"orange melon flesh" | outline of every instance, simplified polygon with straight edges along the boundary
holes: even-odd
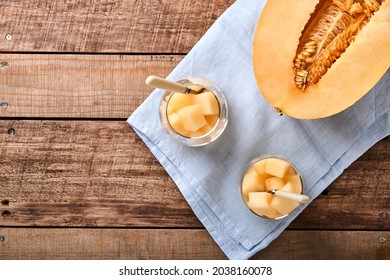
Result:
[[[274,196],[269,206],[274,210],[280,214],[280,215],[284,215],[288,214],[299,206],[299,203],[285,198]]]
[[[261,192],[265,191],[264,177],[263,179],[262,176],[264,176],[260,174],[252,167],[245,175],[243,179],[242,186],[242,191],[244,195],[246,200],[248,200],[248,194],[251,192]]]
[[[178,132],[178,133],[182,135],[186,135],[190,133],[184,126],[178,114],[174,112],[172,112],[172,113],[168,115],[168,119],[170,124],[174,130]]]
[[[266,158],[265,168],[264,170],[267,174],[281,178],[283,178],[285,175],[290,166],[290,163],[284,160],[277,158],[268,158],[267,160]]]
[[[288,192],[290,192],[300,194],[302,191],[302,185],[300,176],[297,174],[289,174],[284,177],[284,179],[287,183],[288,182],[281,190]]]
[[[168,100],[164,100],[161,102],[167,102],[166,109],[167,117],[171,127],[174,130],[181,135],[187,137],[199,137],[205,135],[214,128],[219,118],[219,103],[213,93],[207,91],[196,95],[192,94],[188,94],[174,93],[169,96]]]
[[[203,115],[215,115],[219,114],[219,105],[217,100],[215,96],[209,91],[205,91],[207,92],[202,92],[201,94],[197,94],[192,96],[194,103],[199,104],[202,110]]]
[[[207,122],[202,113],[200,106],[197,104],[193,105],[186,106],[177,111],[177,114],[182,122],[183,125],[186,130],[194,132],[201,128],[207,124]]]
[[[278,177],[270,177],[265,180],[265,183],[266,191],[270,191],[280,189],[284,186],[284,180]]]
[[[246,202],[248,207],[255,213],[261,216],[265,216],[269,218],[277,218],[285,215],[289,213],[299,206],[299,203],[286,199],[274,196],[267,191],[278,189],[287,192],[300,194],[302,191],[302,182],[299,174],[295,170],[290,163],[279,158],[268,157],[255,162],[245,173],[242,181],[241,190],[243,197]]]
[[[265,192],[250,192],[248,195],[248,204],[251,210],[257,214],[261,216],[265,216],[269,218],[276,218],[280,216],[278,212],[270,206],[274,198],[273,198],[272,194]]]
[[[170,97],[168,105],[168,109],[171,113],[171,111],[175,111],[175,112],[186,106],[189,106],[195,104],[193,101],[193,95],[191,94],[185,94],[175,93]]]
[[[296,87],[294,80],[294,74],[293,63],[301,35],[307,22],[319,1],[313,0],[296,0],[292,1],[278,0],[269,0],[262,13],[254,35],[253,60],[253,67],[256,81],[262,94],[269,104],[283,113],[292,117],[300,119],[313,119],[326,117],[338,113],[351,106],[366,94],[380,79],[390,66],[390,1],[386,0],[357,35],[355,39],[341,56],[328,70],[318,83],[307,87],[304,91]]]

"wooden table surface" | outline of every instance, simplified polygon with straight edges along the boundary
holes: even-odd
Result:
[[[0,104],[0,259],[227,259],[196,217],[174,183],[141,140],[127,124],[126,120],[152,91],[143,82],[149,74],[165,76],[173,69],[213,23],[235,0],[8,0],[0,2]],[[267,248],[255,255],[252,259],[390,259],[390,139],[386,138],[375,145],[353,164],[319,197]]]

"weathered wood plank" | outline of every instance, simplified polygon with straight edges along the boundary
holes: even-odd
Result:
[[[100,229],[34,228],[0,228],[0,234],[4,236],[4,241],[0,243],[0,259],[112,259],[116,260],[123,259],[144,259],[148,260],[159,259],[183,259],[204,260],[225,259],[227,258],[205,230],[144,229]],[[266,248],[251,258],[254,259],[378,259],[390,259],[390,232],[376,231],[285,231]],[[384,242],[379,241],[380,236],[386,238]]]
[[[331,186],[327,188],[323,195],[312,203],[305,213],[292,223],[291,227],[295,227],[316,228],[329,223],[331,219],[332,228],[345,228],[346,224],[348,229],[363,229],[372,228],[370,223],[374,223],[375,229],[390,229],[390,188],[388,187],[390,182],[390,164],[389,160],[390,156],[390,140],[380,142],[366,153],[370,157],[377,153],[377,157],[367,160],[363,157],[351,165]],[[379,155],[382,151],[383,155]]]
[[[126,122],[108,121],[41,121],[1,120],[0,125],[0,201],[9,201],[1,206],[0,225],[9,226],[91,226],[114,227],[175,227],[198,228],[202,227],[173,182],[151,153]],[[292,224],[289,228],[390,230],[389,204],[390,190],[387,186],[390,181],[389,167],[390,149],[390,139],[381,140],[329,187],[329,194],[318,197]],[[381,217],[380,213],[388,213]]]
[[[146,76],[153,74],[164,77],[179,63],[183,56],[157,55],[142,55],[138,56],[120,55],[61,55],[37,54],[33,55],[17,54],[0,54],[0,103],[7,102],[9,107],[5,110],[0,108],[0,117],[40,117],[103,118],[127,118],[145,99],[151,93],[152,89],[144,84]]]
[[[56,0],[51,1],[43,0],[11,0],[0,2],[0,29],[2,33],[0,39],[0,51],[47,52],[101,52],[164,53],[187,53],[218,17],[232,4],[235,0],[198,0],[195,6],[192,0],[184,0],[180,1],[170,0],[89,0],[64,1]],[[12,40],[5,39],[5,34],[12,34]]]
[[[9,205],[3,208],[12,215],[1,215],[0,225],[65,226],[178,226],[183,227],[200,225],[173,182],[126,122],[106,122],[72,121],[59,122],[37,121],[0,121],[1,136],[0,179],[0,199],[9,201]],[[6,134],[11,126],[15,131],[13,135]]]
[[[356,229],[369,228],[369,223],[375,223],[376,229],[390,229],[390,190],[389,186],[390,180],[390,137],[386,137],[371,148],[356,161],[329,187],[325,191],[319,200],[314,201],[310,206],[311,215],[302,214],[297,221],[292,223],[291,227],[306,225],[306,228],[314,228],[318,227],[332,219],[332,228],[343,228],[345,223],[349,223],[348,229]]]

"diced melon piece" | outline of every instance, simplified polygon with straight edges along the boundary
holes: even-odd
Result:
[[[269,174],[277,177],[282,178],[284,177],[287,171],[290,166],[290,163],[284,160],[277,158],[268,158],[264,160],[266,160],[265,167],[265,172]]]
[[[248,196],[249,192],[261,192],[265,191],[265,189],[264,180],[262,180],[261,175],[257,173],[255,169],[252,166],[245,175],[243,179],[242,186],[242,192],[247,202],[249,200]]]
[[[168,105],[167,111],[174,111],[176,112],[182,108],[186,106],[193,105],[194,103],[192,99],[194,95],[192,94],[173,93],[169,100]]]
[[[199,94],[197,94],[193,95],[193,100],[195,104],[199,104],[201,108],[204,115],[219,115],[219,104],[214,94],[209,91],[206,91]]]
[[[277,218],[280,216],[281,216],[277,211],[270,207],[271,208],[261,208],[253,207],[251,208],[250,208],[253,212],[260,216],[264,216],[272,219]]]
[[[263,174],[259,174],[260,178],[260,179],[264,184],[265,186],[265,181],[266,179],[272,177],[270,175],[266,173],[261,173]]]
[[[176,113],[172,113],[168,115],[168,119],[169,123],[174,130],[178,133],[184,136],[188,136],[189,138],[189,131],[185,129],[183,124],[178,114]]]
[[[182,122],[185,129],[191,131],[196,131],[202,127],[207,124],[207,122],[204,116],[201,111],[200,106],[198,104],[186,106],[177,111],[177,113],[179,116]]]
[[[190,132],[189,136],[192,137],[199,137],[208,133],[212,128],[209,124],[206,124],[206,125],[202,127],[196,131],[192,132]]]
[[[286,175],[290,175],[297,174],[296,170],[290,165],[290,166],[287,171],[286,174]]]
[[[167,106],[168,102],[166,100],[162,100],[160,106],[160,110],[162,114],[166,115],[166,114],[168,115],[174,112],[171,107],[169,107]]]
[[[265,186],[267,191],[274,190],[278,190],[282,188],[285,184],[284,185],[284,180],[278,177],[270,177],[265,180]]]
[[[261,174],[264,173],[265,173],[265,168],[266,160],[262,159],[264,160],[260,160],[255,163],[254,166],[256,168],[257,172]]]
[[[275,218],[279,216],[280,216],[277,211],[270,207],[270,203],[272,202],[272,194],[265,192],[249,192],[248,197],[248,205],[251,210],[257,214],[261,216],[265,216],[269,218]]]
[[[214,127],[216,124],[219,118],[219,115],[205,115],[205,118],[208,123],[211,127]]]
[[[163,100],[161,103],[161,108],[165,110],[165,111],[161,113],[169,115],[171,114],[175,112],[175,111],[172,106],[168,106],[168,102]]]
[[[197,132],[202,133],[202,135],[206,134],[210,131],[211,131],[213,127],[211,126],[207,123],[207,124],[200,128]]]
[[[285,192],[294,193],[300,194],[301,192],[301,188],[297,188],[296,186],[289,182],[285,184],[280,190]]]
[[[204,86],[197,84],[191,84],[189,85],[188,86],[188,87],[197,92],[201,92],[201,91],[205,90]]]
[[[283,190],[294,193],[300,194],[302,191],[302,185],[300,177],[298,174],[293,174],[295,175],[286,175],[284,179],[284,180],[286,183],[282,190]],[[287,190],[288,187],[291,190]],[[291,185],[292,186],[287,186],[287,185]]]
[[[288,214],[293,211],[293,210],[299,206],[299,203],[292,200],[287,199],[282,197],[275,196],[272,199],[271,203],[270,201],[270,207],[277,211],[280,215],[284,215]]]

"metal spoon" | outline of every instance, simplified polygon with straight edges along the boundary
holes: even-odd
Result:
[[[147,77],[145,83],[150,86],[156,88],[167,90],[173,92],[185,94],[196,94],[201,93],[204,89],[204,87],[197,85],[193,85],[193,87],[191,87],[176,83],[156,76],[150,75],[152,76]]]
[[[310,197],[305,195],[282,191],[280,190],[274,189],[267,192],[274,194],[273,195],[285,198],[291,200],[301,203],[308,203],[310,199]]]

